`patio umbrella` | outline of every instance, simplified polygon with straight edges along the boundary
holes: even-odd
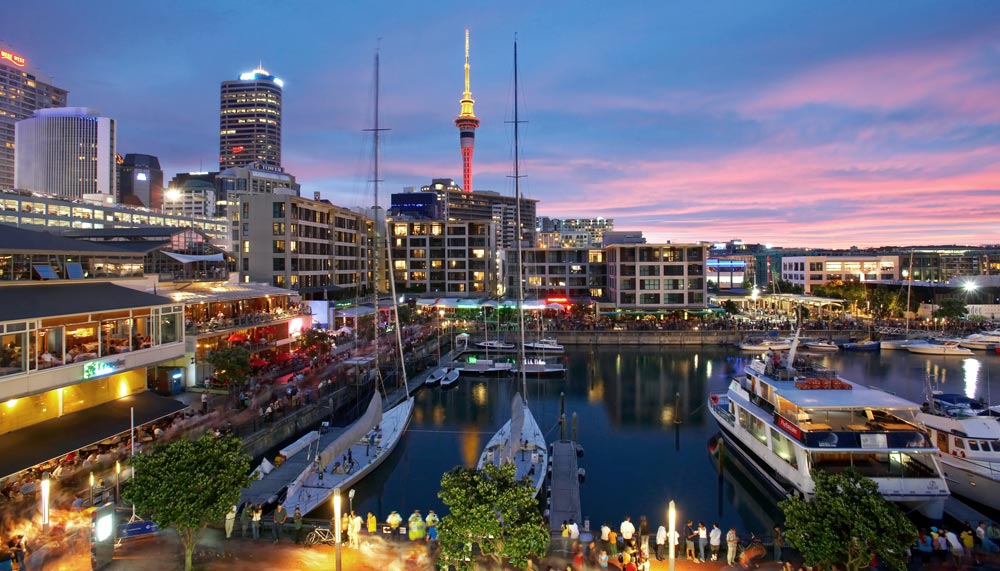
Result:
[[[228,338],[228,342],[244,342],[248,340],[248,338],[245,334],[239,333],[232,333]]]
[[[268,361],[261,359],[257,358],[259,359],[252,359],[250,362],[250,366],[255,368],[259,368],[264,367],[268,365]]]
[[[273,359],[274,362],[281,363],[287,362],[293,358],[291,354],[286,353],[277,354]]]

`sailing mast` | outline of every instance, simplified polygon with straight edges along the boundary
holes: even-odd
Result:
[[[911,247],[908,272],[908,281],[906,307],[904,311],[905,321],[905,339],[909,340],[910,316],[910,309],[912,285],[913,278],[912,274],[913,256],[913,250]]]
[[[373,229],[373,267],[372,271],[373,291],[374,321],[373,352],[376,377],[377,382],[383,381],[380,370],[380,357],[378,349],[378,341],[380,317],[379,302],[379,292],[381,268],[379,264],[379,252],[380,246],[378,213],[379,209],[378,188],[379,183],[380,133],[384,130],[379,125],[379,108],[380,54],[377,48],[374,59],[374,128],[364,130],[373,132],[373,178],[370,182],[374,184]]]
[[[517,288],[517,299],[518,321],[520,335],[519,354],[519,368],[521,379],[523,396],[527,405],[525,341],[525,335],[523,277],[523,263],[522,240],[523,235],[521,211],[521,197],[519,181],[521,177],[519,169],[519,126],[520,122],[518,112],[518,75],[517,42],[515,38],[514,47],[514,171],[516,226]]]

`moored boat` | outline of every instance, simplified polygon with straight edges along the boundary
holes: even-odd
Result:
[[[477,464],[477,468],[481,469],[487,464],[501,465],[506,464],[514,464],[517,479],[529,478],[537,496],[545,477],[548,467],[548,451],[544,436],[534,417],[519,393],[513,396],[511,418],[493,435],[486,445]]]
[[[475,343],[477,347],[484,349],[496,351],[507,351],[515,349],[515,345],[498,339]]]
[[[812,341],[803,343],[803,347],[811,351],[820,352],[834,352],[839,350],[840,348],[836,343],[831,340],[820,340],[816,341]]]
[[[947,356],[971,356],[974,354],[972,350],[964,347],[959,346],[958,341],[950,340],[937,343],[930,343],[919,345],[913,345],[907,346],[907,350],[912,353],[919,354]]]
[[[739,344],[739,349],[746,351],[762,352],[771,351],[784,351],[790,349],[791,344],[787,341],[778,339],[747,339]]]
[[[541,376],[563,376],[566,372],[566,367],[561,363],[550,363],[541,358],[526,358],[523,367],[518,365],[513,368],[513,371],[516,375],[522,371],[528,375]]]
[[[448,367],[442,367],[435,370],[429,374],[425,380],[424,384],[427,386],[434,386],[440,383],[447,375],[452,369]]]
[[[880,344],[878,341],[870,340],[864,340],[862,341],[854,341],[841,344],[840,348],[845,351],[854,352],[878,351],[880,348]]]
[[[448,389],[457,386],[457,382],[460,377],[460,372],[456,369],[450,369],[443,379],[442,379],[440,384],[442,389]]]
[[[547,353],[561,353],[564,351],[564,347],[558,343],[557,339],[551,338],[544,338],[537,341],[525,343],[525,350],[528,350]]]

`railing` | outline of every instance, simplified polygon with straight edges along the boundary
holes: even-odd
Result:
[[[233,318],[214,319],[204,322],[186,325],[186,333],[190,335],[247,327],[279,321],[300,315],[311,315],[310,307],[304,305],[298,308],[270,313],[256,313]]]

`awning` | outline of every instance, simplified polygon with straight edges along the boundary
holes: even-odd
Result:
[[[182,263],[205,262],[225,262],[223,253],[219,253],[204,255],[187,255],[166,251],[162,251],[162,253]]]
[[[0,457],[0,477],[5,477],[50,460],[60,458],[69,453],[130,430],[130,409],[134,407],[136,427],[170,415],[187,407],[182,402],[155,394],[147,391],[96,406],[88,409],[0,435],[0,450],[5,451]]]

